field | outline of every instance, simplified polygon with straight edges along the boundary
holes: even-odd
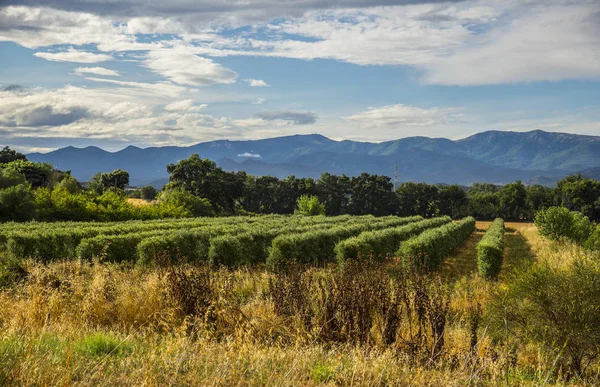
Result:
[[[573,244],[549,242],[539,236],[533,223],[505,223],[503,264],[498,280],[486,280],[478,276],[478,256],[476,248],[491,222],[451,222],[447,219],[348,217],[267,217],[110,224],[5,226],[0,232],[5,260],[0,297],[0,384],[23,385],[387,385],[595,385],[600,382],[599,365],[594,361],[579,375],[559,371],[560,360],[537,343],[518,336],[506,327],[494,330],[493,305],[510,282],[515,268],[531,266],[535,261],[561,265],[589,254]],[[447,249],[450,253],[439,257],[422,246],[423,239],[435,241],[436,251]],[[496,336],[506,330],[506,338]]]

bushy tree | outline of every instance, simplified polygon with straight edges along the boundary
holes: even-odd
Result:
[[[190,192],[196,196],[208,199],[215,211],[220,212],[233,213],[238,202],[244,194],[246,178],[245,172],[227,172],[218,167],[215,162],[208,159],[202,159],[196,153],[187,159],[183,160],[176,164],[168,164],[167,171],[170,175],[167,189],[181,189]]]
[[[36,215],[36,207],[32,196],[30,187],[28,183],[24,184],[19,184],[0,190],[0,221],[28,221],[34,219]]]
[[[21,184],[25,184],[27,181],[24,175],[23,175],[14,169],[8,168],[0,169],[0,189],[4,189]]]
[[[426,217],[436,216],[439,212],[438,188],[434,185],[430,185],[425,183],[404,182],[397,187],[396,191],[399,207],[399,214],[403,216],[420,215]]]
[[[353,177],[351,181],[352,194],[349,207],[349,213],[353,215],[362,215],[371,214],[377,216],[384,216],[396,213],[398,208],[397,197],[393,190],[393,185],[390,177],[386,176],[363,173],[359,176]]]
[[[333,216],[342,215],[348,213],[348,209],[351,195],[351,181],[349,177],[344,174],[340,176],[333,175],[328,173],[323,173],[316,183],[319,199],[324,204],[327,215]]]
[[[468,203],[467,192],[460,186],[455,184],[453,185],[443,185],[439,186],[438,198],[439,214],[449,216],[455,219],[466,216],[466,207]]]
[[[325,206],[319,200],[318,196],[302,195],[297,200],[297,208],[295,213],[302,215],[310,216],[321,215],[325,215]]]
[[[157,194],[157,190],[152,186],[147,185],[149,186],[145,186],[140,189],[140,198],[146,200],[153,200],[156,198]]]
[[[55,181],[56,177],[55,171],[51,165],[47,163],[38,163],[20,159],[8,163],[4,165],[4,169],[11,169],[23,175],[31,185],[34,188],[49,186]]]
[[[557,203],[571,210],[579,211],[593,220],[600,220],[600,182],[592,179],[587,179],[580,174],[569,176],[558,182],[555,190]]]
[[[57,183],[56,187],[58,187],[64,189],[70,193],[73,194],[78,192],[81,190],[81,186],[77,180],[73,177],[70,175],[66,175]]]
[[[519,179],[516,182],[504,185],[496,193],[499,203],[499,216],[506,220],[520,220],[525,218],[527,212],[526,207],[527,192],[525,187]]]
[[[188,211],[191,215],[196,217],[205,216],[214,216],[215,214],[211,205],[208,199],[199,197],[188,191],[181,189],[170,188],[163,191],[159,197],[159,202],[178,207],[181,207]]]
[[[7,146],[6,146],[1,150],[0,151],[0,164],[10,163],[11,162],[18,160],[27,160],[26,156],[16,151],[11,149]]]

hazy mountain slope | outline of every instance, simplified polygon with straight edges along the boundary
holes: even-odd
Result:
[[[117,152],[111,153],[95,147],[80,148],[67,147],[45,154],[34,153],[27,156],[32,160],[52,162],[58,169],[69,170],[80,180],[88,180],[93,174],[121,168],[129,171],[132,184],[137,185],[155,181],[163,182],[167,175],[165,167],[195,153],[216,161],[227,170],[244,170],[251,174],[283,177],[290,175],[318,177],[323,172],[352,175],[364,172],[393,175],[394,164],[398,164],[400,180],[426,181],[432,183],[449,183],[470,184],[476,181],[503,183],[520,179],[527,180],[535,177],[538,181],[551,181],[570,173],[600,167],[600,137],[536,131],[524,133],[487,131],[457,141],[441,138],[413,137],[379,143],[348,141],[335,141],[318,134],[289,136],[258,140],[240,141],[221,140],[202,143],[189,147],[154,147],[143,149],[131,146]]]

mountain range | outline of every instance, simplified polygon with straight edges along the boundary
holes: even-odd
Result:
[[[167,182],[168,176],[165,167],[195,153],[215,161],[225,170],[242,170],[255,175],[272,175],[282,178],[292,174],[301,177],[318,177],[324,172],[354,176],[364,172],[393,176],[397,164],[399,181],[422,181],[430,183],[454,183],[469,185],[475,182],[486,182],[502,184],[519,180],[549,185],[572,172],[598,176],[600,169],[600,136],[589,136],[536,130],[529,132],[486,131],[458,140],[441,138],[411,137],[377,143],[350,141],[335,141],[319,134],[286,136],[266,139],[241,141],[220,140],[201,143],[187,147],[172,146],[141,148],[130,146],[116,152],[109,152],[93,146],[84,148],[66,147],[47,153],[33,153],[26,155],[30,161],[49,162],[59,169],[70,170],[79,181],[88,181],[95,173],[111,171],[118,168],[127,170],[130,174],[130,184],[136,186],[149,184],[160,187]]]

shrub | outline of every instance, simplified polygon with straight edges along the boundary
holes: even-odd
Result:
[[[27,277],[28,273],[24,267],[21,260],[13,258],[7,257],[0,257],[0,288],[10,288]]]
[[[529,339],[543,347],[549,357],[549,361],[558,361],[558,368],[570,375],[584,373],[586,365],[593,364],[600,354],[600,331],[597,326],[600,319],[600,263],[582,257],[574,260],[569,266],[553,267],[545,261],[517,271],[509,281],[492,300],[487,316],[493,333],[499,338],[504,337],[508,328],[526,343]]]
[[[587,240],[584,245],[587,249],[596,251],[600,251],[600,228],[598,225],[593,232]]]
[[[500,272],[502,265],[504,250],[504,220],[498,217],[490,226],[481,240],[477,245],[477,263],[479,275],[487,279],[492,279],[497,277]]]
[[[343,264],[346,259],[352,259],[373,257],[378,260],[383,259],[392,255],[398,250],[401,242],[427,229],[441,226],[452,221],[450,217],[441,217],[424,220],[399,227],[373,231],[367,231],[362,233],[357,236],[343,240],[336,244],[335,250],[339,264]]]
[[[142,199],[149,200],[153,200],[156,198],[157,194],[157,190],[152,186],[145,186],[140,189],[140,196]]]
[[[20,184],[0,190],[0,221],[26,221],[34,219],[36,215],[36,207],[28,184]]]
[[[138,259],[138,252],[137,245],[145,238],[157,235],[161,231],[146,231],[148,232],[133,233],[121,235],[100,235],[90,238],[83,239],[76,249],[77,257],[84,260],[90,260],[96,257],[100,257],[104,260],[114,262],[119,262],[123,261],[136,262]]]
[[[319,200],[317,196],[303,195],[297,199],[297,208],[295,212],[297,214],[309,216],[321,215],[325,215],[325,206]]]
[[[537,213],[535,217],[535,223],[540,234],[550,239],[558,241],[558,240],[567,239],[579,244],[583,244],[591,235],[594,230],[594,225],[589,218],[578,212],[573,212],[564,207],[551,207]]]
[[[208,199],[199,197],[190,192],[183,189],[169,189],[162,192],[159,198],[160,201],[178,207],[182,207],[188,211],[191,215],[196,217],[205,216],[214,216],[215,214]]]
[[[137,246],[138,262],[143,265],[147,265],[158,262],[156,260],[167,260],[170,262],[178,262],[182,260],[189,262],[206,262],[208,259],[208,255],[210,240],[210,232],[203,230],[180,230],[172,232],[166,233],[162,235],[158,235],[143,239]]]
[[[467,217],[457,222],[450,223],[434,229],[428,230],[402,243],[397,253],[398,256],[402,257],[404,264],[414,270],[421,271],[425,271],[434,270],[438,268],[446,257],[475,230],[475,219],[471,217]]]
[[[389,228],[418,221],[423,218],[419,216],[414,217],[400,218],[396,217],[382,218],[376,218],[372,221],[348,226],[344,225],[327,229],[310,231],[302,233],[295,233],[278,236],[273,241],[270,253],[267,259],[267,263],[272,270],[281,270],[292,264],[303,264],[322,265],[333,260],[335,256],[335,245],[342,240],[359,234],[364,231]]]

